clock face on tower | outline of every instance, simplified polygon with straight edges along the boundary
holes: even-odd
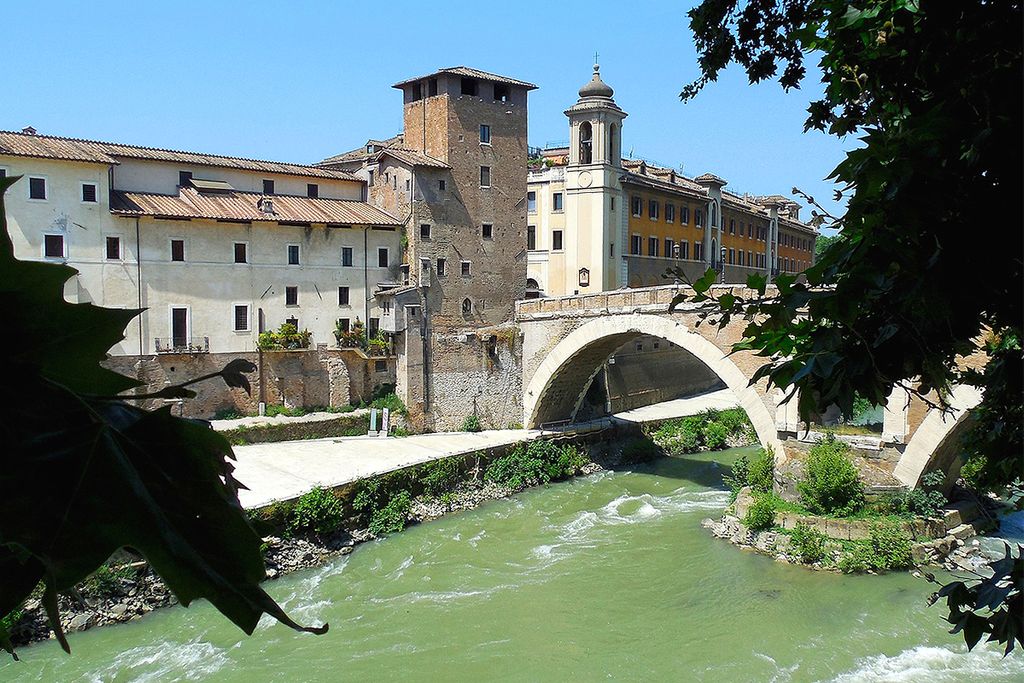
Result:
[[[578,178],[578,182],[579,186],[585,188],[589,187],[592,183],[592,178],[590,172],[584,171],[579,174]]]

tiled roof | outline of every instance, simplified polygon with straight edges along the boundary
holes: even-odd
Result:
[[[370,146],[377,148],[388,148],[398,146],[402,146],[404,139],[404,134],[400,133],[391,138],[384,140],[379,140],[369,139],[365,144],[358,148],[325,159],[315,164],[318,166],[328,166],[332,164],[361,161],[375,155],[379,150],[367,153],[366,148]]]
[[[115,164],[122,158],[173,162],[188,165],[239,169],[289,175],[349,180],[359,180],[349,173],[314,166],[172,150],[62,137],[0,131],[0,154],[19,156]]]
[[[178,195],[165,195],[150,193],[117,191],[111,192],[111,212],[117,215],[242,221],[263,222],[267,221],[286,222],[319,223],[334,225],[351,225],[400,226],[402,222],[383,211],[365,202],[360,201],[264,194],[234,191],[205,194],[191,188],[182,188]],[[273,213],[264,212],[260,207],[260,201],[265,198],[272,200]]]
[[[451,168],[447,163],[418,151],[395,147],[382,150],[377,156],[388,155],[403,163],[414,166],[423,166],[437,168]]]
[[[394,88],[402,88],[404,85],[418,81],[441,74],[448,74],[475,78],[524,87],[529,90],[536,89],[537,86],[531,83],[483,71],[464,66],[458,66],[454,67],[444,68],[433,73],[418,77],[404,80],[393,85]]]

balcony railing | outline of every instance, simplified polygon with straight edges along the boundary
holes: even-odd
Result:
[[[155,338],[155,349],[157,354],[194,354],[209,353],[209,337],[188,337],[175,338]]]

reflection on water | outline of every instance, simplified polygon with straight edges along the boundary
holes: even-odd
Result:
[[[74,655],[66,658],[53,643],[22,649],[23,662],[0,665],[0,679],[19,681],[287,681],[488,679],[527,680],[903,681],[1019,681],[1024,674],[1024,657],[1001,658],[993,648],[967,654],[960,640],[944,632],[939,609],[924,606],[929,585],[906,574],[877,577],[847,577],[786,566],[711,538],[698,524],[703,517],[718,515],[727,502],[714,458],[729,462],[739,451],[682,459],[667,459],[630,471],[603,473],[539,489],[411,529],[323,566],[267,585],[299,622],[330,621],[331,631],[323,637],[296,634],[266,618],[248,639],[206,605],[164,610],[137,622],[70,636]]]

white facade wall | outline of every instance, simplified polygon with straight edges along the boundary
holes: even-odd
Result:
[[[8,228],[18,259],[43,261],[45,234],[62,234],[65,247],[64,262],[80,271],[66,285],[65,296],[71,302],[90,302],[113,308],[135,308],[141,306],[147,309],[126,328],[126,339],[110,350],[113,355],[153,354],[156,350],[155,340],[171,338],[171,307],[188,308],[188,337],[208,338],[210,353],[253,351],[256,345],[259,308],[264,312],[265,329],[275,329],[292,316],[312,332],[313,343],[334,346],[335,320],[380,318],[380,310],[372,299],[373,289],[381,281],[394,281],[402,257],[399,231],[364,227],[290,226],[269,222],[240,223],[199,220],[167,220],[113,216],[109,211],[109,165],[9,156],[0,156],[0,167],[9,175],[25,175],[5,195]],[[262,191],[262,179],[275,179],[275,193],[305,195],[307,182],[317,182],[322,198],[360,199],[361,183],[212,168],[194,177],[225,180],[240,190]],[[114,169],[115,189],[177,194],[178,170],[192,170],[172,163],[131,161]],[[42,201],[29,199],[29,175],[47,179],[47,199]],[[237,303],[249,306],[248,330],[234,330],[234,307]],[[97,184],[96,203],[82,203],[81,182]],[[171,239],[184,240],[185,262],[171,261]],[[120,259],[107,259],[106,237],[120,238]],[[234,263],[234,243],[246,243],[247,264]],[[286,287],[298,287],[298,304],[292,307],[285,304]],[[288,265],[288,245],[299,245],[300,265]],[[339,286],[349,286],[349,305],[339,305]],[[342,247],[352,248],[352,266],[342,266]],[[388,267],[378,267],[378,248],[388,249]]]

